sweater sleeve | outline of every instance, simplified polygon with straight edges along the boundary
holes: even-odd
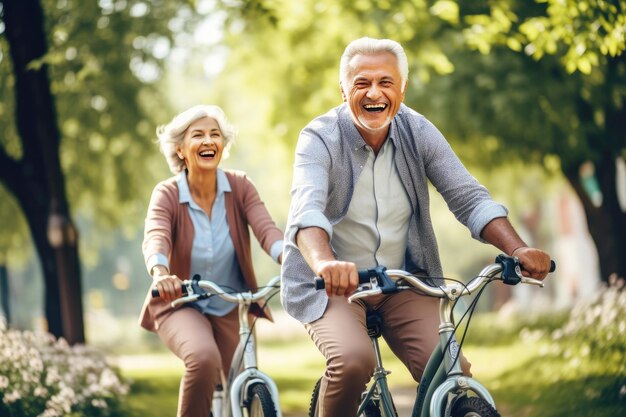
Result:
[[[152,193],[145,221],[144,234],[144,238],[142,246],[144,259],[149,273],[153,266],[169,259],[172,248],[172,233],[174,217],[174,209],[176,206],[175,197],[162,182],[155,187]]]
[[[256,188],[250,179],[244,174],[242,174],[242,192],[243,190],[242,203],[247,221],[263,250],[276,260],[282,251],[283,232],[278,228],[260,197]]]

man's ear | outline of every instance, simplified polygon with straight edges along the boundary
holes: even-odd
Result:
[[[339,83],[342,96],[343,102],[347,102],[347,98],[342,85],[340,81]]]

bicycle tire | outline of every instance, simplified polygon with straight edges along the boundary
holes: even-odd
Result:
[[[322,378],[319,378],[316,383],[313,390],[311,398],[310,403],[308,414],[309,417],[318,417],[319,413],[318,405],[319,393]]]
[[[262,383],[254,383],[249,389],[249,399],[247,402],[248,416],[253,417],[277,417],[277,407],[266,385]]]
[[[321,382],[321,378],[317,380],[317,381],[313,390],[309,406],[308,417],[318,417],[319,415],[318,403],[320,386]],[[382,417],[381,411],[379,406],[376,401],[370,400],[368,404],[365,408],[363,412],[359,417]]]
[[[501,417],[499,413],[493,407],[491,404],[482,398],[478,397],[463,397],[456,402],[453,406],[451,414],[451,417]]]

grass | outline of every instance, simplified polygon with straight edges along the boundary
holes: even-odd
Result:
[[[113,359],[121,369],[123,376],[131,381],[131,389],[127,397],[125,416],[129,417],[150,416],[158,417],[175,416],[177,407],[179,381],[183,371],[182,366],[172,354],[166,351],[159,353],[122,356]]]

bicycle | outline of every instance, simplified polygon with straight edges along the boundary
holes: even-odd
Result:
[[[248,315],[252,304],[275,295],[280,289],[280,276],[273,277],[266,286],[255,292],[249,291],[230,293],[211,281],[201,280],[199,275],[195,275],[192,280],[183,280],[183,296],[171,303],[172,307],[214,296],[218,296],[227,301],[238,304],[238,308],[240,328],[240,340],[233,356],[227,379],[221,374],[221,381],[216,387],[213,397],[211,411],[211,417],[241,417],[245,415],[249,417],[281,417],[279,397],[277,386],[270,376],[259,370],[257,364],[256,339],[253,331],[254,323],[250,327]],[[206,291],[199,293],[194,291],[194,284]],[[152,296],[159,297],[158,290],[152,289]],[[261,308],[266,308],[266,303]]]
[[[387,270],[383,267],[359,271],[359,288],[348,298],[349,302],[376,294],[390,294],[404,290],[413,290],[429,296],[440,298],[439,314],[440,320],[439,332],[440,338],[439,343],[432,353],[419,383],[416,399],[412,412],[412,417],[499,417],[493,397],[485,387],[476,379],[463,375],[459,359],[463,340],[458,344],[456,337],[457,326],[454,322],[453,311],[456,302],[462,297],[479,291],[461,319],[469,312],[470,316],[484,288],[488,283],[499,280],[509,285],[516,285],[522,283],[543,287],[542,281],[522,276],[518,258],[502,255],[497,256],[495,262],[485,267],[480,274],[467,284],[457,282],[448,285],[434,286],[424,283],[424,277],[419,277],[402,270]],[[368,334],[374,347],[376,366],[370,383],[362,395],[357,413],[359,417],[398,416],[387,382],[387,376],[390,372],[383,367],[378,341],[381,334],[379,318],[367,315]],[[315,384],[308,415],[314,417],[320,415],[317,404],[321,379]],[[324,289],[324,280],[316,277],[316,289]],[[552,260],[550,272],[555,271],[555,264]]]

